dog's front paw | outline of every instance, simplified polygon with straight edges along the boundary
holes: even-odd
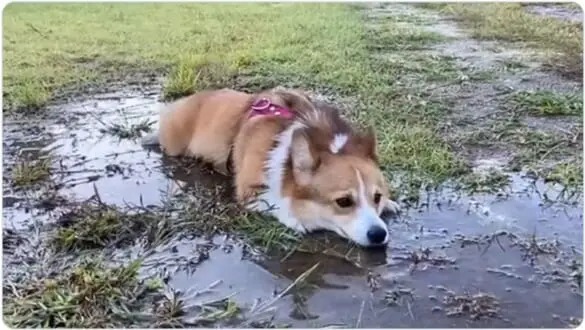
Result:
[[[390,199],[386,199],[385,203],[384,204],[380,215],[383,219],[387,219],[391,217],[398,216],[399,216],[401,212],[401,208],[399,204],[396,202]]]

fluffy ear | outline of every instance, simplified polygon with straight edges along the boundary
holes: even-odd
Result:
[[[303,97],[309,101],[310,102],[312,102],[312,100],[310,96],[306,91],[299,89],[292,89],[291,92],[297,94],[302,97]]]
[[[364,155],[365,156],[373,160],[378,164],[377,141],[376,135],[374,130],[370,125],[365,129],[365,133],[361,136],[360,147],[361,150]]]
[[[279,96],[286,104],[286,106],[292,108],[309,109],[313,109],[314,107],[311,100],[307,94],[303,91],[297,89],[291,90],[292,89],[275,88],[274,90],[275,94]]]
[[[303,130],[296,130],[293,134],[290,153],[292,164],[292,169],[294,178],[297,183],[302,186],[305,186],[309,184],[320,162],[318,156],[310,142],[306,134]]]

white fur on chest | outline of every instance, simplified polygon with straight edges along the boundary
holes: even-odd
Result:
[[[291,199],[282,195],[283,181],[285,165],[289,157],[293,134],[298,129],[304,127],[303,123],[295,122],[276,137],[276,147],[270,151],[265,165],[266,177],[266,183],[267,188],[249,207],[251,210],[259,212],[267,212],[277,218],[279,222],[296,231],[303,233],[307,230],[292,213],[291,204]]]

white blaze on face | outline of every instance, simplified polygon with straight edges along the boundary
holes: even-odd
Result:
[[[350,238],[363,245],[371,245],[367,236],[367,232],[374,227],[380,227],[386,230],[386,237],[383,244],[386,244],[389,238],[386,225],[378,215],[377,210],[369,202],[367,188],[360,172],[356,168],[356,172],[358,183],[358,194],[356,217],[352,223],[351,230],[348,231]]]
[[[336,134],[330,144],[330,151],[334,154],[336,154],[344,147],[348,140],[348,138],[347,134]]]

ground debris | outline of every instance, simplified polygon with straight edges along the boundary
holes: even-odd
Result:
[[[517,239],[513,241],[512,245],[517,246],[524,252],[523,259],[525,260],[529,260],[530,264],[533,265],[540,254],[541,255],[549,255],[556,256],[559,252],[560,241],[556,240],[551,241],[544,238],[537,238],[536,233],[534,233],[527,239]]]
[[[412,250],[408,256],[393,256],[394,259],[406,260],[411,262],[410,272],[414,272],[420,265],[425,264],[439,267],[443,267],[447,265],[453,265],[457,262],[454,260],[456,259],[441,255],[433,255],[431,248],[421,248],[421,249],[413,251]]]
[[[472,295],[473,294],[466,293],[462,295],[449,294],[443,297],[443,302],[447,316],[467,316],[473,320],[477,320],[483,318],[499,317],[500,306],[498,300],[492,295],[480,292]]]
[[[240,307],[229,297],[225,297],[204,302],[187,304],[192,298],[188,294],[170,289],[164,294],[164,298],[160,300],[153,310],[156,317],[156,327],[195,327],[208,326],[220,321],[225,322],[232,320],[241,312]],[[202,293],[196,292],[195,296]]]
[[[414,289],[405,287],[398,287],[386,291],[383,300],[386,305],[391,306],[403,306],[405,303],[414,301]]]
[[[137,123],[133,123],[129,122],[128,118],[122,114],[121,118],[124,118],[124,123],[119,123],[115,122],[110,123],[106,123],[99,119],[99,117],[95,116],[95,119],[103,125],[104,127],[100,129],[100,133],[107,134],[118,137],[120,139],[133,139],[140,138],[143,134],[151,131],[152,130],[151,126],[156,122],[147,118]]]
[[[507,238],[510,247],[517,247],[523,252],[522,259],[528,260],[532,266],[540,255],[544,255],[557,256],[559,252],[560,242],[557,240],[549,240],[545,238],[538,238],[535,232],[527,238],[525,238],[505,230],[499,230],[492,234],[488,234],[472,237],[468,237],[458,234],[454,235],[454,241],[459,242],[462,249],[463,248],[470,245],[476,245],[480,249],[482,254],[485,254],[495,241],[500,249],[505,252],[506,250],[499,238]]]

